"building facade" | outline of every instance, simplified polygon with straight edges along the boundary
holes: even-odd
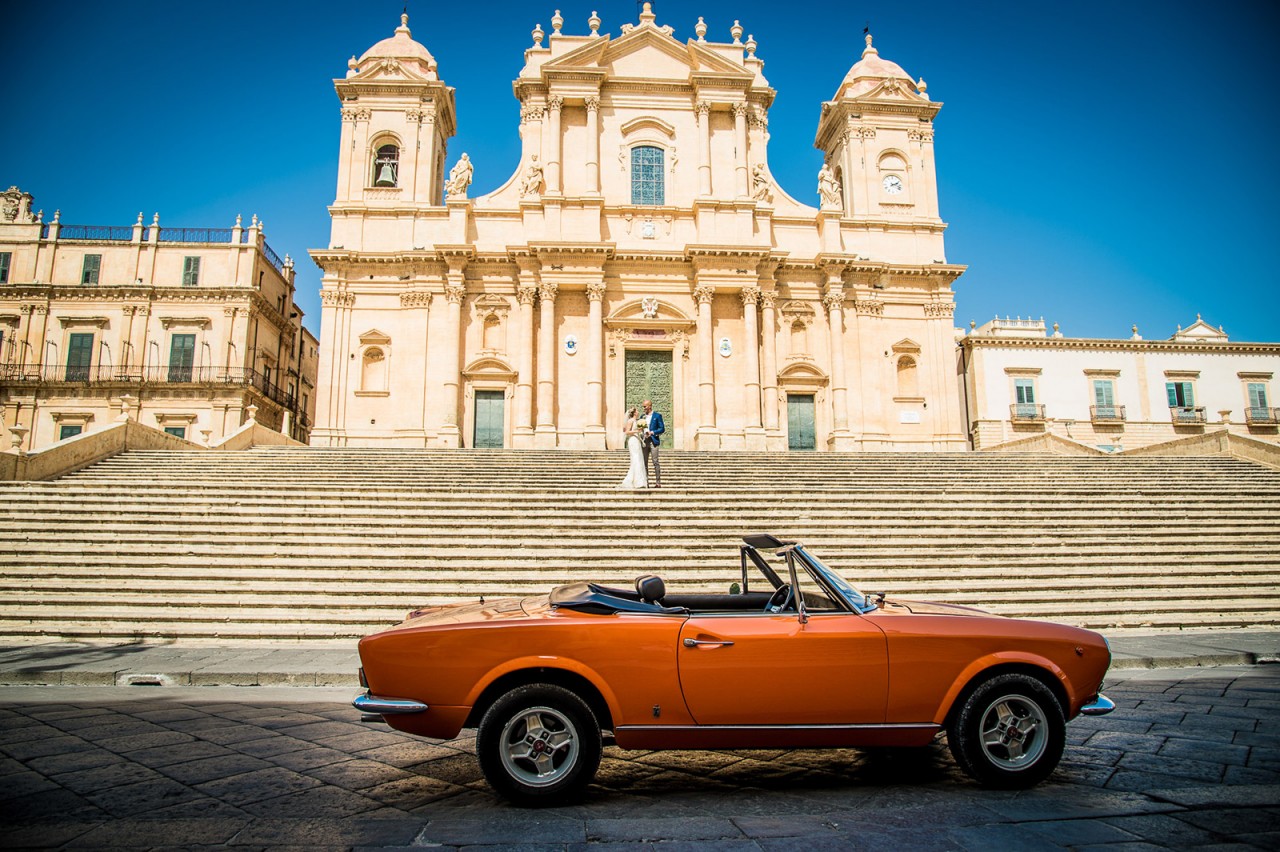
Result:
[[[158,217],[119,227],[62,224],[57,212],[49,223],[32,210],[32,197],[13,186],[0,198],[0,382],[5,444],[31,451],[110,424],[126,409],[135,420],[197,443],[213,444],[243,425],[248,406],[257,406],[257,422],[306,442],[314,415],[318,341],[302,325],[302,312],[295,302],[293,261],[279,258],[267,244],[257,217],[245,228],[238,216],[234,228],[161,228]]]
[[[1198,319],[1166,340],[1142,340],[1136,327],[1128,339],[1065,338],[1056,328],[1048,333],[1043,321],[995,319],[972,331],[959,344],[963,397],[973,448],[980,449],[1047,432],[1110,451],[1118,451],[1225,428],[1234,433],[1276,442],[1280,413],[1273,390],[1273,380],[1280,367],[1280,343],[1232,343],[1224,331]]]
[[[679,43],[646,5],[637,22],[608,35],[593,14],[582,34],[569,34],[557,15],[548,34],[537,28],[513,90],[520,104],[521,159],[498,190],[474,199],[467,193],[475,170],[501,167],[447,151],[457,123],[453,92],[427,47],[413,40],[406,15],[392,36],[369,48],[335,84],[343,115],[330,245],[310,253],[323,272],[319,394],[313,445],[361,445],[603,448],[620,446],[626,409],[650,398],[665,415],[674,447],[703,449],[954,450],[968,445],[955,372],[954,283],[965,268],[946,261],[934,168],[933,120],[942,106],[897,65],[881,58],[871,42],[822,108],[814,142],[824,157],[812,206],[789,196],[769,176],[768,113],[774,97],[753,40],[735,25],[727,42],[709,41],[701,23],[694,39]]]

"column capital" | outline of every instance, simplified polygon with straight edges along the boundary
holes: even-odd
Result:
[[[584,99],[585,109],[589,112],[598,112],[601,104],[600,98],[595,96],[589,96]]]
[[[776,290],[770,289],[761,289],[760,295],[762,306],[766,309],[771,309],[775,308],[778,295]]]
[[[845,300],[845,295],[843,289],[833,287],[828,289],[827,293],[822,297],[822,302],[827,311],[830,313],[843,309],[843,305]]]
[[[538,291],[537,284],[520,282],[516,289],[516,295],[518,303],[522,305],[532,305],[536,298]]]
[[[735,103],[730,107],[735,118],[746,118],[749,113],[749,109],[746,103]]]
[[[586,290],[587,296],[590,302],[602,302],[607,288],[603,282],[591,282],[586,285]]]
[[[700,284],[695,287],[693,293],[695,300],[699,305],[711,303],[713,299],[715,290],[714,286],[707,284]]]
[[[446,299],[451,304],[461,304],[464,298],[466,290],[465,284],[451,281],[444,285]]]
[[[742,288],[740,295],[744,308],[758,305],[762,296],[762,292],[759,287],[751,286],[746,286]]]
[[[711,109],[711,104],[707,101],[697,101],[694,106],[695,112],[699,119],[700,120],[708,115]]]
[[[400,294],[401,305],[406,308],[429,307],[432,300],[432,293],[425,290],[416,290]]]
[[[554,112],[560,112],[563,106],[563,97],[556,95],[554,95],[547,98],[547,105],[548,109]]]
[[[547,302],[554,303],[558,292],[558,285],[553,282],[541,282],[538,286],[538,291],[540,299],[545,303]]]

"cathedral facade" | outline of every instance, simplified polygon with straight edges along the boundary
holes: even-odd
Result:
[[[946,262],[933,159],[933,121],[942,105],[870,42],[821,110],[814,144],[824,154],[811,203],[788,196],[769,174],[768,113],[774,97],[752,39],[734,26],[730,43],[708,41],[703,24],[683,43],[645,7],[637,22],[608,35],[593,15],[584,34],[536,29],[513,91],[520,104],[521,159],[503,185],[485,196],[470,197],[474,169],[494,167],[447,150],[457,124],[454,93],[427,47],[414,40],[405,15],[393,35],[368,49],[335,84],[342,111],[339,167],[329,247],[311,252],[323,272],[320,359],[314,446],[618,448],[626,410],[648,398],[665,415],[672,445],[680,449],[957,450],[966,448],[966,427],[956,375],[953,283],[965,268]]]

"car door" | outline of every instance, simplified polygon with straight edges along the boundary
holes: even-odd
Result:
[[[681,685],[689,712],[698,725],[788,725],[875,724],[884,722],[888,685],[887,648],[884,634],[870,619],[848,612],[810,613],[805,623],[796,612],[772,614],[694,614],[684,623],[677,652]]]

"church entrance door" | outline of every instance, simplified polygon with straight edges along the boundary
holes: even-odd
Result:
[[[475,395],[475,422],[473,448],[504,448],[504,415],[505,393],[500,390],[476,390]]]
[[[816,450],[815,407],[815,399],[813,394],[787,394],[788,431],[788,450]]]
[[[669,350],[627,350],[625,356],[625,410],[633,406],[639,407],[645,399],[652,400],[654,409],[663,414],[669,428],[673,419],[673,353]]]

